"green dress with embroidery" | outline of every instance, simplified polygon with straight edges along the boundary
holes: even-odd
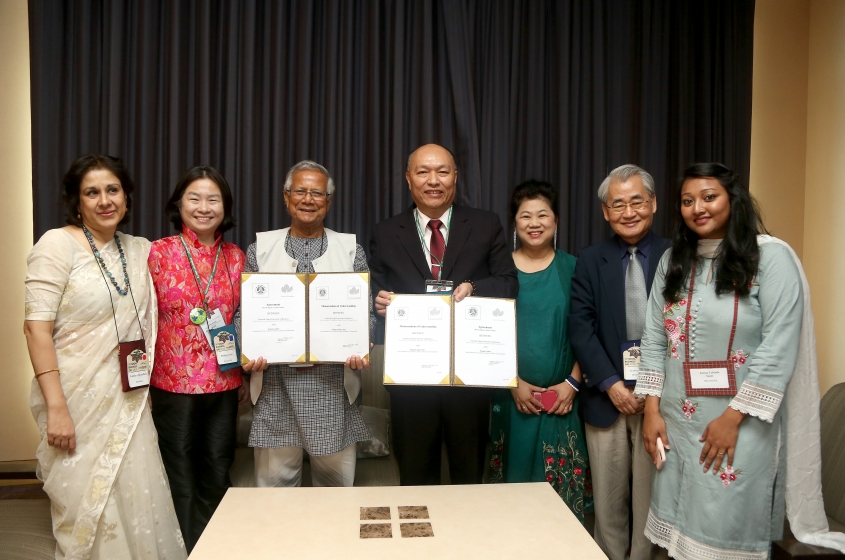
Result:
[[[562,416],[543,413],[536,415],[518,413],[509,390],[499,390],[494,399],[491,431],[492,443],[490,482],[531,482],[548,481],[583,524],[585,512],[592,509],[592,494],[586,445],[578,412],[579,398],[575,398],[572,412]],[[575,269],[576,258],[562,251],[557,251],[552,264],[545,269],[534,273],[517,272],[520,286],[517,301],[518,365],[520,378],[535,386],[548,387],[563,382],[570,373],[575,361],[567,333],[571,278]]]
[[[728,349],[734,310],[734,294],[716,294],[713,278],[707,279],[714,259],[702,258],[696,270],[693,295],[688,302],[688,280],[677,304],[664,301],[663,294],[669,251],[661,259],[650,295],[636,394],[660,396],[660,407],[671,449],[662,470],[655,472],[645,535],[678,560],[767,560],[771,542],[782,535],[784,515],[784,407],[780,406],[795,367],[802,323],[803,301],[801,278],[787,247],[772,243],[760,246],[759,269],[748,296],[739,298],[735,336],[729,356]],[[704,473],[699,461],[703,445],[699,439],[710,422],[722,414],[729,406],[749,415],[740,426],[731,469],[723,462],[719,473]],[[729,360],[736,378],[736,396],[688,396],[683,366],[687,344],[691,362]]]

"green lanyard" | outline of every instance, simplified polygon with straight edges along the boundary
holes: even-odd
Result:
[[[418,208],[416,209],[417,215],[415,218],[415,223],[424,253],[429,256],[429,262],[433,258],[438,267],[438,280],[442,279],[443,262],[435,256],[430,253],[430,248],[426,246],[424,235],[419,224],[419,216],[420,212]],[[453,206],[450,206],[446,224],[447,231],[444,240],[444,259],[445,257],[445,247],[448,243]]]
[[[179,236],[184,248],[202,297],[203,309],[207,310],[206,297],[215,275],[216,270],[223,243],[221,239],[215,257],[212,270],[206,286],[204,290],[201,287],[201,279],[190,252],[182,234],[180,232]]]

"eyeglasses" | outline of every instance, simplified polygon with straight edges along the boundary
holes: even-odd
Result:
[[[609,209],[615,214],[622,214],[628,206],[635,212],[636,212],[645,207],[645,205],[649,203],[651,199],[647,200],[638,199],[628,203],[617,203],[611,206],[605,205]]]
[[[288,191],[288,193],[292,198],[299,199],[303,199],[309,194],[314,201],[322,201],[326,199],[330,196],[327,192],[323,191],[313,190],[297,189],[293,190],[293,189]]]

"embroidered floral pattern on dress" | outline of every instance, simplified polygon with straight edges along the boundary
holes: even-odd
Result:
[[[737,371],[752,355],[747,353],[744,350],[741,349],[737,350],[732,350],[730,360],[734,363],[734,367]]]
[[[728,487],[731,483],[737,480],[737,476],[742,472],[742,469],[734,469],[731,465],[726,467],[721,467],[718,472],[721,480],[724,487]]]
[[[504,441],[505,437],[504,432],[500,430],[498,439],[494,440],[492,443],[490,462],[491,469],[489,483],[495,483],[504,482],[503,467]]]
[[[686,298],[682,298],[677,303],[667,302],[664,306],[663,312],[664,324],[664,328],[667,334],[667,355],[675,359],[680,359],[679,354],[677,349],[680,344],[687,342],[687,324],[689,321],[682,310],[687,304]]]
[[[699,402],[693,402],[688,399],[679,398],[678,400],[682,410],[686,419],[690,419],[696,412],[699,406]]]
[[[585,506],[585,499],[592,496],[591,472],[587,465],[587,457],[575,448],[578,436],[575,432],[567,431],[568,442],[564,443],[558,442],[556,446],[543,442],[542,448],[545,464],[546,479],[576,514],[583,514]]]

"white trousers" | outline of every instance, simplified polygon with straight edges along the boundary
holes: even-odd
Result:
[[[302,477],[303,448],[298,447],[284,447],[282,448],[254,448],[256,483],[258,487],[301,487]],[[357,443],[353,443],[339,452],[324,456],[310,456],[312,483],[314,487],[353,487],[356,465]]]
[[[642,438],[643,415],[629,416],[621,413],[614,424],[607,428],[597,428],[586,424],[585,428],[592,478],[595,515],[594,540],[611,560],[647,560],[659,554],[659,547],[654,546],[644,534],[645,525],[649,509],[653,473],[657,472],[651,458],[646,451]],[[629,510],[633,519],[632,537],[629,541]],[[630,558],[627,553],[630,545]]]

